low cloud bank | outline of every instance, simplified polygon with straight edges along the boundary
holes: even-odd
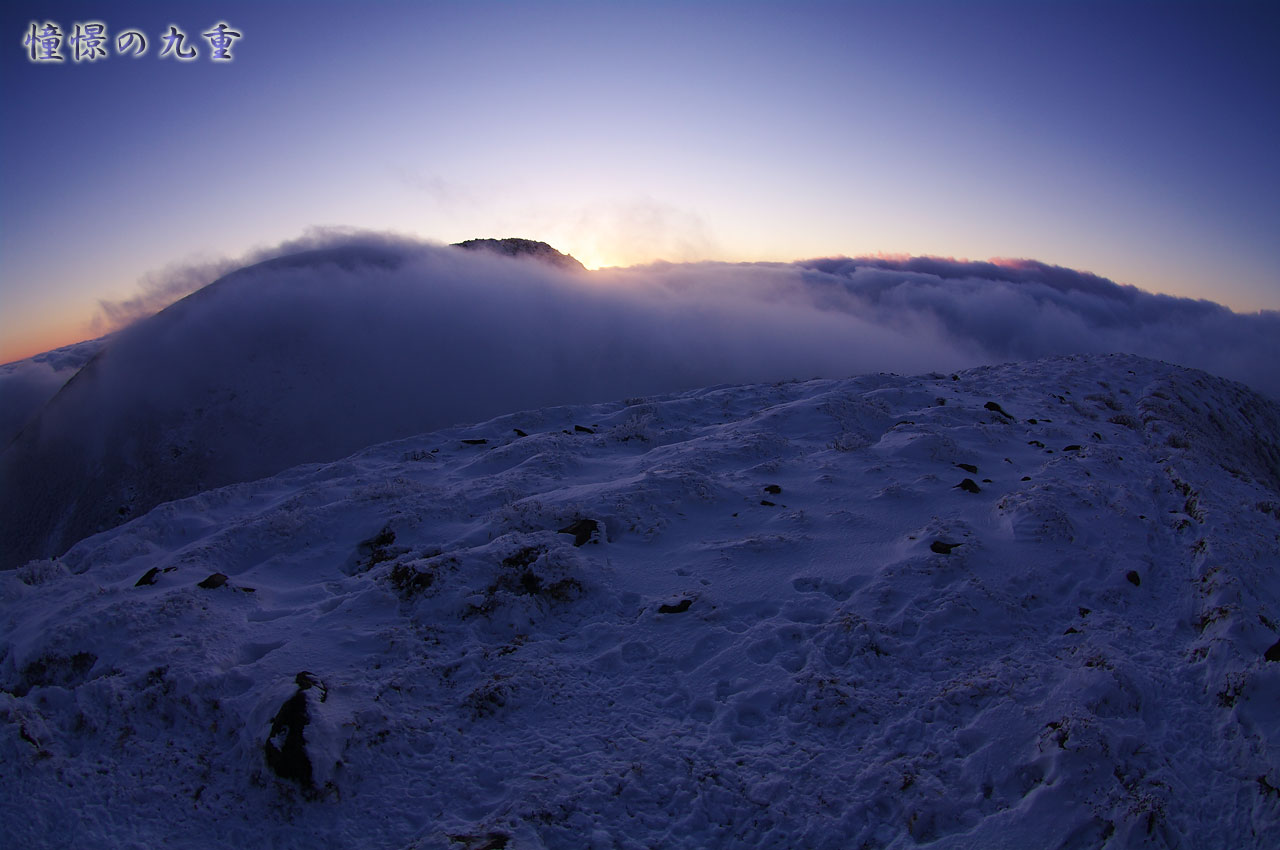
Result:
[[[62,347],[16,362],[0,365],[0,452],[14,439],[28,420],[35,415],[43,406],[105,343],[103,338]]]
[[[1230,376],[1279,397],[1280,315],[1239,315],[1213,304],[1148,294],[1092,275],[1035,263],[963,263],[946,260],[826,259],[794,264],[663,264],[576,274],[542,262],[368,235],[305,239],[279,248],[283,255],[239,270],[115,334],[99,356],[53,398],[0,457],[0,549],[10,567],[31,557],[57,555],[83,536],[127,520],[159,503],[220,485],[269,475],[296,463],[336,459],[369,444],[527,408],[653,394],[708,385],[887,371],[914,373],[1062,353],[1122,351],[1156,357]]]
[[[1153,294],[1088,273],[1026,260],[991,262],[963,262],[934,258],[914,258],[899,260],[837,258],[800,263],[809,286],[818,292],[824,287],[840,291],[849,299],[831,307],[850,311],[862,319],[909,333],[911,328],[933,321],[940,330],[939,340],[969,352],[985,363],[1043,357],[1058,354],[1125,352],[1160,359],[1238,380],[1280,400],[1280,373],[1273,364],[1280,361],[1280,312],[1238,314],[1214,302]]]

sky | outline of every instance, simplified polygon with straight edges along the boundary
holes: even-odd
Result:
[[[1239,311],[1280,310],[1280,51],[1280,13],[1266,6],[1237,3],[495,3],[196,2],[179,4],[10,3],[0,15],[8,46],[0,51],[0,363],[109,330],[101,306],[163,285],[173,274],[218,273],[233,259],[320,228],[353,227],[441,242],[510,235],[541,239],[595,267],[651,262],[792,260],[834,255],[922,255],[965,259],[1026,258],[1091,272],[1151,291],[1216,301]],[[103,23],[111,40],[107,57],[85,62],[31,62],[23,39],[32,23],[53,22],[64,34],[91,20]],[[238,33],[228,62],[214,61],[203,33],[221,21]],[[200,55],[188,63],[158,55],[172,25]],[[116,53],[115,36],[132,28],[147,36],[147,54],[135,58]]]

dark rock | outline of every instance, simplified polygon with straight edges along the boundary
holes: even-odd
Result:
[[[134,586],[137,587],[152,585],[155,583],[155,580],[160,571],[158,567],[153,567],[146,572],[143,576],[138,579]]]
[[[958,543],[948,543],[936,540],[930,544],[931,551],[938,554],[950,554],[953,549],[964,544]]]
[[[1141,582],[1140,575],[1136,571],[1130,570],[1126,575],[1126,579],[1135,586],[1140,586]]]
[[[779,485],[773,484],[769,484],[763,488],[766,493],[777,495],[781,493],[782,489]]]
[[[659,613],[668,614],[682,613],[688,611],[692,604],[692,599],[686,598],[674,605],[662,604],[659,608]]]
[[[505,850],[508,846],[509,836],[500,832],[490,832],[482,836],[475,836],[463,834],[452,834],[448,836],[452,843],[461,845],[461,850]]]
[[[980,493],[981,489],[978,484],[969,478],[965,478],[957,485],[955,487],[970,493]]]
[[[204,589],[215,589],[226,584],[228,580],[228,576],[220,572],[216,572],[199,582],[197,586]]]
[[[542,591],[543,583],[542,578],[531,570],[525,570],[521,575],[518,583],[517,592],[524,595],[536,595]]]
[[[480,438],[482,439],[465,439],[461,440],[462,443],[468,445],[483,445],[487,444],[487,439]]]
[[[518,428],[513,428],[513,430],[518,437],[527,437],[528,435],[526,432]]]
[[[1280,661],[1280,640],[1279,640],[1264,652],[1265,661],[1272,662]]]
[[[760,500],[760,505],[765,506],[776,506],[774,502],[767,500]]]
[[[453,244],[453,246],[469,250],[482,250],[510,257],[531,257],[549,263],[558,267],[574,271],[586,271],[585,267],[576,259],[555,249],[545,242],[520,238],[505,238],[503,239],[473,239]]]
[[[420,571],[410,566],[403,564],[396,564],[389,572],[388,579],[392,586],[403,601],[408,601],[414,597],[423,593],[432,586],[435,578],[434,571]]]
[[[526,546],[506,557],[502,561],[503,566],[509,568],[525,568],[530,566],[543,554],[545,550],[536,546]]]
[[[1023,476],[1020,481],[1030,481],[1032,477],[1028,476]]]
[[[1070,627],[1064,631],[1064,635],[1076,634],[1080,633],[1079,630],[1074,627]]]
[[[978,468],[976,465],[965,463],[956,463],[955,466],[965,471],[975,474],[978,472]]]
[[[1046,446],[1040,440],[1032,440],[1028,441],[1028,445],[1034,446],[1039,448],[1043,448]]]
[[[588,427],[579,425],[575,425],[573,430],[577,433],[582,433],[595,434],[594,430]]]
[[[375,536],[358,543],[359,556],[357,566],[358,571],[363,572],[382,562],[388,561],[408,550],[392,548],[397,538],[394,531],[389,525],[385,525]]]
[[[327,698],[327,686],[324,685],[323,681],[308,671],[301,671],[295,675],[295,683],[300,690],[307,690],[313,688],[317,688],[320,695],[320,702],[325,702]]]
[[[1078,444],[1072,444],[1063,448],[1063,451],[1082,451],[1082,446]]]
[[[571,534],[575,536],[574,546],[581,546],[590,541],[598,529],[598,524],[595,520],[589,519],[579,519],[567,526],[558,530],[558,533]]]
[[[297,675],[298,689],[279,709],[273,719],[268,737],[263,746],[265,760],[273,772],[283,779],[297,782],[307,794],[314,794],[313,766],[306,749],[305,729],[310,720],[307,692],[315,683],[314,677],[304,671]]]
[[[984,409],[994,412],[1005,417],[1010,421],[1014,421],[1014,418],[1008,413],[997,403],[993,401],[990,401],[984,404]]]

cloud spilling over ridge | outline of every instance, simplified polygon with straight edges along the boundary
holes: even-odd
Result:
[[[262,254],[276,257],[238,270],[123,330],[44,407],[0,457],[0,546],[9,567],[30,557],[57,555],[83,536],[125,521],[159,503],[220,485],[266,476],[298,463],[336,459],[373,443],[524,409],[660,393],[709,385],[888,371],[916,373],[1061,353],[1121,351],[1162,358],[1241,380],[1278,397],[1280,382],[1271,366],[1280,356],[1280,315],[1239,315],[1213,304],[1153,295],[1091,275],[1034,263],[963,263],[946,260],[827,259],[794,264],[661,264],[576,274],[539,261],[365,234],[311,237]]]
[[[1034,358],[1059,354],[1125,352],[1160,359],[1238,380],[1274,398],[1280,398],[1280,373],[1273,367],[1280,357],[1280,312],[1239,314],[1213,302],[1154,294],[1092,274],[1029,260],[974,262],[934,258],[837,258],[798,262],[809,288],[820,292],[825,286],[842,294],[828,306],[854,313],[858,318],[908,333],[923,323],[936,323],[942,341],[972,354],[983,363]]]
[[[96,332],[111,332],[153,315],[183,297],[240,268],[257,265],[269,260],[341,243],[359,244],[363,243],[393,245],[409,251],[417,243],[407,238],[344,227],[311,227],[299,238],[284,241],[278,245],[257,247],[237,259],[227,258],[192,260],[171,263],[162,268],[147,273],[139,282],[136,292],[127,298],[98,300],[98,312],[91,325]]]
[[[1240,314],[1213,302],[1150,293],[1091,273],[1025,259],[965,261],[936,257],[889,257],[821,258],[789,264],[667,263],[598,271],[593,289],[616,288],[613,308],[637,309],[633,326],[695,306],[695,316],[719,322],[783,298],[790,304],[787,319],[829,324],[827,313],[842,314],[851,329],[879,328],[878,342],[912,340],[880,352],[845,341],[841,351],[860,355],[849,371],[943,369],[1067,353],[1127,352],[1167,360],[1239,380],[1275,397],[1280,397],[1280,379],[1268,365],[1280,351],[1280,312]],[[404,236],[343,228],[313,228],[301,237],[251,251],[244,258],[173,265],[148,277],[133,298],[101,302],[101,326],[115,329],[139,320],[235,268],[249,267],[317,250],[378,250],[405,260],[438,248]],[[496,308],[489,318],[495,325],[503,320],[503,311]],[[670,332],[652,336],[679,344]],[[832,359],[824,354],[813,362],[826,365]],[[782,321],[770,325],[785,336]]]

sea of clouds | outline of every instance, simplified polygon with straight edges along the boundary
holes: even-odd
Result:
[[[27,407],[11,418],[27,424],[0,455],[0,524],[16,557],[56,554],[84,535],[136,515],[157,503],[213,486],[265,476],[301,462],[333,460],[372,443],[524,409],[656,394],[716,384],[841,376],[882,371],[912,374],[1067,353],[1128,352],[1204,369],[1280,399],[1280,313],[1238,314],[1210,302],[1152,294],[1083,272],[1026,261],[983,263],[936,259],[834,258],[791,263],[665,263],[591,272],[376,234],[317,235],[263,252],[250,264],[109,336],[97,356],[46,405],[41,397],[69,370],[34,364],[0,373],[0,396]],[[150,308],[157,295],[172,297],[203,282],[200,274],[179,270],[129,303],[103,306],[116,320]],[[62,510],[69,499],[78,505],[69,519]]]

